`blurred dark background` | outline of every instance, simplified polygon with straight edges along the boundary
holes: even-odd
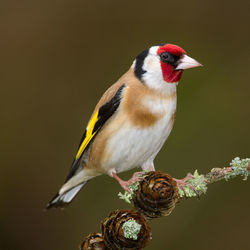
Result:
[[[130,66],[136,55],[146,48],[161,42],[175,43],[181,46],[193,57],[202,63],[204,67],[186,71],[178,89],[178,112],[175,126],[166,144],[156,159],[156,167],[180,178],[190,171],[206,172],[215,167],[227,166],[233,157],[250,157],[249,135],[250,113],[250,69],[250,36],[249,1],[165,1],[161,0],[149,1],[86,1],[82,0],[56,1],[7,0],[0,3],[0,28],[1,127],[1,172],[0,193],[1,205],[0,248],[26,250],[33,249],[42,250],[46,249],[63,250],[76,249],[83,237],[94,231],[100,232],[99,222],[113,209],[130,207],[116,197],[120,189],[116,181],[107,176],[98,177],[85,186],[71,205],[64,211],[56,210],[45,212],[43,210],[47,202],[55,194],[62,183],[71,164],[83,131],[97,101],[105,90],[121,76]],[[209,187],[208,193],[199,200],[193,199],[182,202],[169,217],[151,221],[153,239],[147,249],[169,249],[173,250],[186,249],[199,250],[218,249],[249,249],[250,214],[250,181],[245,182],[238,178],[229,182],[220,182]],[[129,177],[133,172],[120,175],[125,179]]]

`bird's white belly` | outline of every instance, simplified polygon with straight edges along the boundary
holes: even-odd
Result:
[[[155,157],[163,145],[172,130],[173,124],[172,116],[175,111],[176,107],[175,103],[169,107],[167,107],[167,111],[163,117],[159,120],[152,126],[145,128],[137,128],[132,124],[128,121],[125,122],[118,132],[117,131],[107,143],[107,148],[109,156],[103,167],[109,172],[115,169],[117,173],[129,170],[133,168],[142,166],[145,163],[149,161],[153,161]]]

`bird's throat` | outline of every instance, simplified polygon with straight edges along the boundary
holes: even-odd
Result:
[[[161,68],[162,70],[164,82],[165,81],[169,83],[174,83],[178,82],[181,78],[183,71],[181,70],[174,70],[174,67],[171,65],[161,62]]]

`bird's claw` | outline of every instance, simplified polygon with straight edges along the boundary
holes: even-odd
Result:
[[[131,178],[127,181],[125,181],[119,178],[117,175],[113,173],[113,177],[117,180],[123,189],[128,192],[131,193],[131,191],[129,187],[130,185],[134,184],[134,183],[142,180],[144,178],[140,177],[142,176],[142,172],[135,172]]]
[[[178,188],[182,190],[184,194],[185,197],[187,197],[185,190],[185,189],[188,185],[188,189],[189,187],[197,196],[199,199],[199,194],[193,185],[187,182],[189,180],[194,178],[194,176],[192,174],[188,173],[187,176],[182,179],[178,179],[172,178],[176,181]]]

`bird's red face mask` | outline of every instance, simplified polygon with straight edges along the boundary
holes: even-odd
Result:
[[[169,83],[173,83],[178,82],[181,78],[183,71],[184,70],[190,68],[201,66],[202,65],[192,58],[188,56],[186,52],[180,47],[176,45],[168,44],[163,45],[165,46],[159,46],[157,53],[159,55],[162,72],[164,81],[165,81]]]

